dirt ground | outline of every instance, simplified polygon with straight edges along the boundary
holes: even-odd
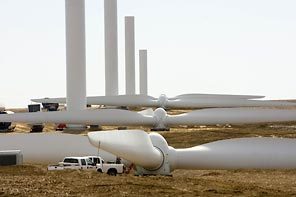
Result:
[[[135,176],[131,174],[113,177],[93,171],[63,171],[47,172],[46,166],[28,165],[23,166],[9,167],[0,167],[0,174],[1,179],[0,186],[0,196],[291,196],[296,195],[296,171],[283,170],[279,171],[270,170],[270,171],[241,170],[233,171],[196,171],[190,171],[178,170],[174,172],[172,177],[153,176],[141,177]]]
[[[92,171],[68,170],[70,171],[47,171],[47,166],[43,165],[31,165],[27,164],[22,166],[6,167],[0,167],[0,197],[5,196],[296,196],[296,170],[189,170],[175,170],[172,177],[156,176],[147,176],[143,177],[135,176],[131,173],[112,177]],[[189,127],[174,128],[167,132],[161,132],[171,146],[178,148],[190,147],[205,143],[222,139],[263,136],[296,138],[296,123],[284,123],[282,124],[269,124],[234,126],[229,125],[208,127]],[[19,131],[28,129],[28,125],[22,125],[18,124],[16,129]],[[48,132],[53,129],[53,125],[48,125],[45,130]],[[103,129],[112,129],[108,127]]]

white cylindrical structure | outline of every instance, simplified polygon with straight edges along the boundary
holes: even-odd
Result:
[[[135,36],[134,17],[132,16],[129,16],[125,17],[125,63],[126,75],[125,73],[126,81],[126,94],[129,95],[133,95],[136,93],[135,90]]]
[[[105,92],[106,96],[118,95],[118,49],[117,16],[117,0],[105,0],[104,3],[104,14],[105,36]]]
[[[50,133],[40,133],[32,134],[22,133],[4,134],[0,134],[0,150],[21,150],[23,155],[23,159],[24,163],[42,164],[55,163],[61,161],[64,157],[71,156],[96,156],[99,154],[106,161],[116,161],[116,156],[92,146],[86,136],[78,135],[63,134],[59,133],[52,132]]]
[[[84,110],[86,107],[86,65],[85,42],[85,0],[65,0],[66,16],[66,67],[67,89],[67,110],[70,111]]]
[[[140,73],[140,94],[147,95],[148,93],[148,83],[147,64],[147,50],[140,50],[139,53],[139,57]]]

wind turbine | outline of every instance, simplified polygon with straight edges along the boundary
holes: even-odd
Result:
[[[33,102],[44,103],[56,103],[67,104],[67,111],[73,111],[85,109],[86,104],[93,105],[119,106],[142,107],[183,108],[202,108],[225,107],[239,107],[272,106],[291,106],[296,105],[286,102],[282,102],[255,100],[264,96],[238,95],[197,94],[185,94],[170,98],[163,94],[158,98],[147,96],[147,50],[140,50],[139,54],[140,64],[140,79],[141,95],[135,95],[135,42],[134,17],[125,17],[125,24],[126,72],[126,81],[127,95],[118,95],[118,50],[117,15],[117,0],[104,0],[104,14],[105,36],[105,82],[106,96],[86,97],[86,93],[85,38],[85,4],[84,0],[65,0],[66,4],[66,34],[67,84],[67,98],[56,98],[32,99]],[[83,127],[83,125],[75,125],[78,127]]]
[[[283,101],[257,100],[255,99],[259,98],[263,98],[265,96],[239,95],[233,95],[211,94],[185,94],[170,98],[165,95],[161,95],[157,98],[151,96],[143,95],[129,95],[107,96],[101,96],[87,97],[87,104],[92,105],[120,106],[137,107],[158,107],[171,109],[194,108],[205,108],[228,107],[275,107],[292,106],[296,106],[296,104],[291,102]],[[31,101],[39,103],[57,103],[66,104],[66,98],[45,98],[43,99],[32,99]]]
[[[110,125],[115,126],[146,126],[151,127],[156,130],[165,130],[170,127],[182,125],[187,125],[191,126],[198,125],[234,124],[264,123],[275,122],[288,122],[296,120],[296,110],[282,109],[256,108],[219,108],[195,110],[190,112],[177,115],[168,115],[164,109],[159,108],[154,111],[150,109],[144,111],[138,112],[116,109],[85,110],[77,111],[38,112],[34,113],[27,113],[5,114],[0,115],[0,122],[12,122],[37,123],[56,123],[77,124],[96,125],[96,124],[104,126]]]
[[[209,143],[185,149],[176,149],[168,145],[166,140],[159,133],[152,133],[148,134],[140,130],[127,130],[125,131],[91,132],[88,135],[91,144],[96,147],[100,146],[101,149],[116,155],[133,163],[137,166],[136,173],[142,175],[169,175],[176,169],[265,169],[292,169],[296,168],[296,152],[294,151],[296,147],[296,139],[266,138],[243,138],[224,140]]]

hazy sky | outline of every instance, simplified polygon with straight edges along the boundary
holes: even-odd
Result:
[[[149,94],[155,96],[164,93],[170,96],[186,93],[218,93],[241,94],[256,94],[265,95],[269,98],[296,98],[296,11],[296,1],[292,0],[146,0],[118,0],[119,48],[119,71],[120,93],[125,93],[124,70],[124,15],[134,15],[136,22],[136,49],[148,49],[148,78]],[[29,98],[65,96],[65,25],[64,0],[0,0],[0,44],[1,88],[0,102],[4,103],[9,107],[17,107],[24,106],[30,103]],[[86,0],[87,73],[87,95],[104,95],[104,49],[103,0]],[[136,64],[138,72],[138,55]]]

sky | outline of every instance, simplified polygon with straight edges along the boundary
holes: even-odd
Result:
[[[172,96],[188,93],[256,94],[265,96],[269,99],[296,99],[296,14],[295,10],[296,1],[292,0],[223,0],[118,0],[119,75],[119,90],[121,94],[125,94],[124,47],[124,16],[135,16],[136,50],[136,74],[137,92],[139,92],[138,79],[138,49],[148,49],[148,94],[157,97],[161,94]],[[1,70],[0,101],[8,107],[25,107],[30,104],[30,98],[58,97],[66,95],[65,34],[65,5],[64,0],[0,0],[0,66]],[[86,44],[87,66],[87,95],[92,96],[105,94],[104,63],[104,37],[103,0],[86,0]]]

